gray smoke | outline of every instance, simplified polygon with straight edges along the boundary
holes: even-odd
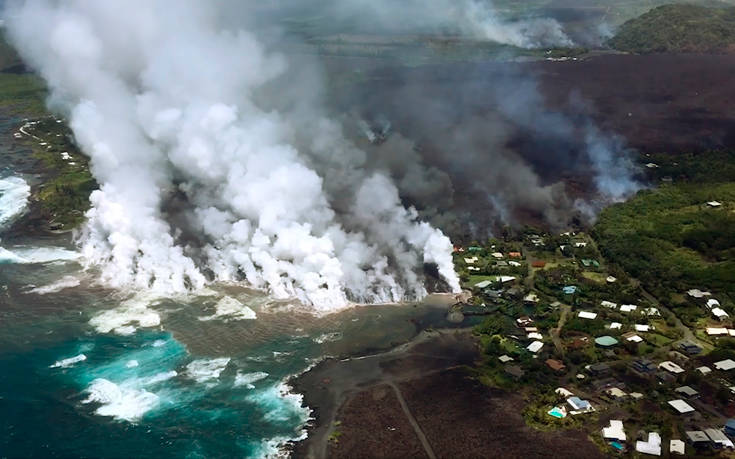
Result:
[[[279,298],[294,297],[321,310],[333,310],[351,302],[391,302],[422,297],[425,293],[421,271],[424,263],[434,264],[454,292],[460,288],[452,265],[450,241],[438,229],[420,221],[415,209],[403,207],[396,187],[387,176],[364,167],[365,154],[345,139],[339,124],[327,117],[317,102],[320,89],[310,78],[299,79],[297,92],[292,79],[300,73],[283,55],[270,52],[253,32],[242,27],[223,27],[221,12],[211,3],[192,0],[61,2],[39,0],[12,4],[6,14],[8,31],[24,57],[45,78],[51,89],[51,105],[66,115],[82,149],[90,155],[93,173],[102,187],[91,195],[92,206],[81,242],[86,261],[101,268],[103,282],[116,287],[146,288],[164,294],[200,288],[210,281],[244,281]],[[268,94],[282,93],[270,102]]]

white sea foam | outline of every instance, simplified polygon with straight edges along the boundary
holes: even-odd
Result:
[[[79,354],[79,355],[57,361],[52,365],[48,368],[69,368],[75,364],[86,360],[87,358],[85,354]]]
[[[100,405],[94,412],[99,415],[112,417],[119,420],[134,422],[140,419],[149,411],[156,407],[159,402],[159,397],[152,393],[142,389],[138,389],[120,386],[106,379],[98,378],[93,381],[86,389],[88,396],[82,403],[99,403]]]
[[[30,194],[30,187],[21,177],[8,177],[0,179],[0,227],[2,227],[22,214],[27,205]]]
[[[341,340],[343,336],[341,332],[332,332],[330,333],[324,333],[313,339],[314,342],[318,344],[322,344],[326,342],[331,342]]]
[[[136,360],[131,360],[126,363],[126,368],[134,368],[139,366],[139,362]]]
[[[222,358],[194,360],[186,366],[186,375],[190,378],[199,383],[210,383],[214,380],[218,379],[220,375],[225,369],[230,361],[230,357],[224,357]]]
[[[214,315],[199,317],[199,320],[203,321],[207,321],[219,318],[226,320],[251,320],[256,319],[256,314],[252,309],[233,297],[225,297],[219,300],[215,306],[216,311]]]
[[[133,334],[136,330],[135,323],[139,327],[154,327],[160,325],[160,315],[155,311],[149,308],[152,299],[141,297],[136,297],[125,301],[118,307],[101,313],[93,317],[89,322],[99,333],[108,333],[113,332],[120,335],[128,335]]]
[[[170,371],[158,373],[148,378],[144,378],[140,383],[145,386],[157,384],[166,381],[175,377],[179,374],[176,371],[172,370]]]
[[[39,295],[43,295],[51,293],[55,293],[66,289],[75,287],[80,285],[81,281],[77,277],[69,275],[70,276],[65,276],[57,281],[52,283],[45,286],[37,287],[31,289],[26,292],[29,293],[34,293]]]
[[[265,379],[270,375],[265,372],[241,373],[239,369],[235,377],[234,386],[237,387],[245,386],[250,389],[255,387],[252,383]]]
[[[248,397],[248,399],[261,407],[265,413],[264,418],[271,422],[282,422],[293,421],[295,418],[301,422],[307,422],[311,412],[308,408],[303,408],[303,395],[291,392],[291,388],[284,382],[280,382],[279,384],[258,392]]]
[[[154,347],[161,347],[165,345],[166,343],[166,341],[161,339],[158,339],[154,341],[152,345]]]
[[[39,247],[35,248],[23,247],[14,247],[10,250],[0,247],[0,263],[35,264],[46,263],[58,261],[73,261],[78,260],[82,255],[78,252],[56,247]]]

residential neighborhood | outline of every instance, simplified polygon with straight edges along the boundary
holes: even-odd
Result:
[[[455,248],[455,265],[464,285],[473,294],[467,301],[456,304],[453,309],[478,320],[477,331],[487,357],[482,376],[489,384],[502,387],[520,383],[527,399],[526,423],[541,429],[584,429],[604,452],[648,456],[732,454],[735,435],[735,356],[735,324],[729,319],[734,306],[728,297],[709,290],[706,285],[676,293],[678,304],[661,302],[618,266],[608,265],[596,247],[595,240],[585,233],[571,231],[556,235],[537,232]],[[673,311],[687,311],[680,316]]]

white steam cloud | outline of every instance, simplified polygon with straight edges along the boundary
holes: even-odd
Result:
[[[192,0],[60,2],[40,0],[9,5],[6,15],[6,27],[23,56],[49,83],[52,106],[65,113],[83,151],[91,156],[92,170],[101,187],[91,195],[92,206],[81,242],[86,261],[101,268],[102,281],[114,287],[150,289],[162,295],[196,289],[214,281],[246,282],[279,298],[296,298],[326,312],[353,302],[392,302],[425,296],[422,264],[433,263],[454,292],[460,287],[452,266],[450,240],[401,204],[396,187],[385,175],[363,169],[364,155],[346,141],[339,126],[325,117],[318,106],[307,107],[313,133],[298,132],[305,113],[265,108],[258,99],[265,86],[287,74],[292,85],[299,85],[299,68],[291,68],[283,56],[270,53],[255,34],[244,29],[221,27],[213,3]]]

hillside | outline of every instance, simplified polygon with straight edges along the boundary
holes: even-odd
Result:
[[[621,51],[641,53],[670,52],[728,52],[735,51],[735,8],[709,8],[701,6],[680,4],[681,5],[666,5],[654,9],[637,18],[625,22],[618,31],[617,35],[609,41],[610,46]]]

